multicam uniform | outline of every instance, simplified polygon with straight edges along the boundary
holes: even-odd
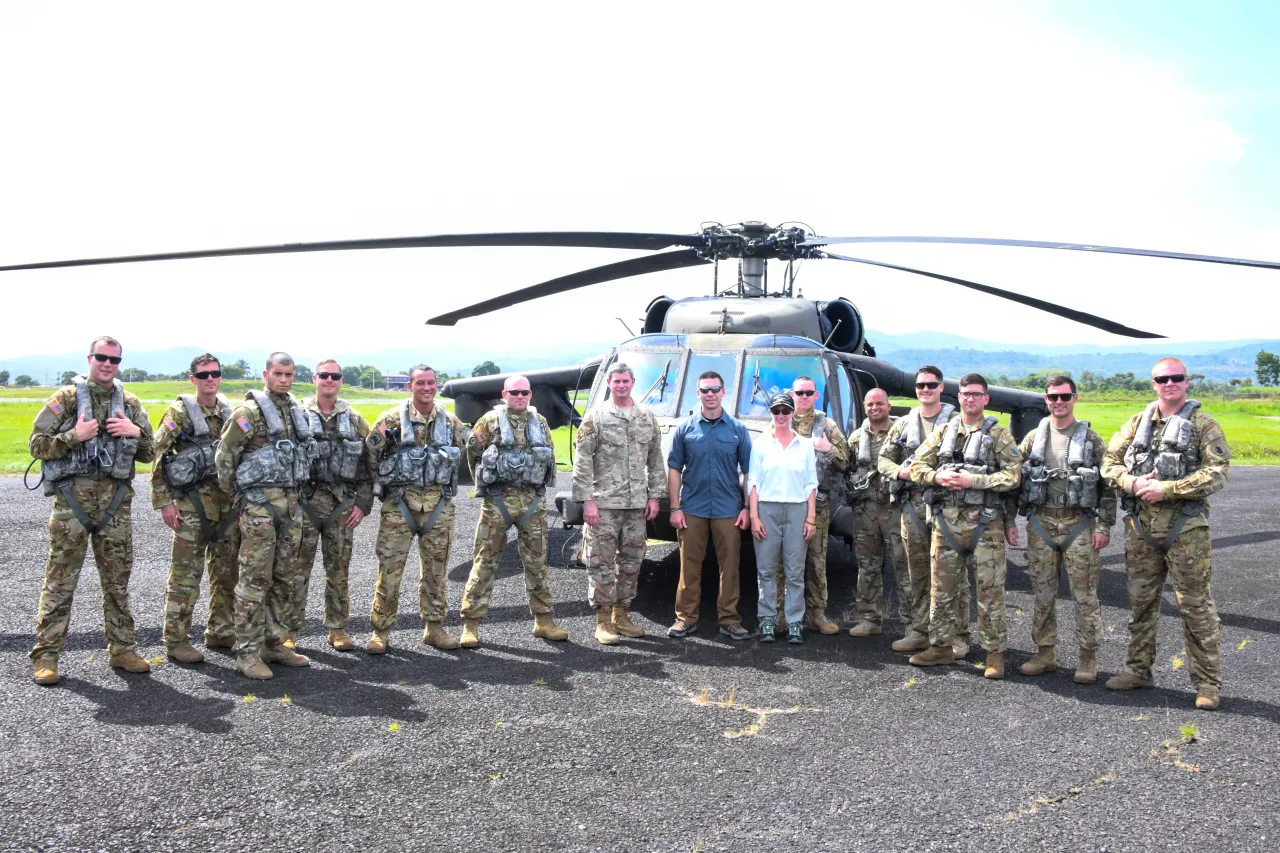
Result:
[[[526,412],[516,413],[503,403],[477,420],[467,444],[467,458],[483,501],[475,536],[473,565],[464,592],[461,614],[465,619],[480,619],[487,615],[496,571],[510,526],[518,527],[517,543],[531,612],[536,616],[551,613],[552,599],[547,580],[547,525],[544,499],[546,486],[554,486],[557,471],[548,423],[531,405]]]
[[[374,631],[388,631],[394,626],[398,611],[399,592],[406,560],[414,539],[418,538],[420,565],[419,601],[420,615],[424,622],[443,622],[447,614],[446,573],[454,523],[453,497],[456,491],[457,467],[466,446],[466,428],[440,404],[433,404],[430,416],[424,416],[409,399],[379,415],[366,441],[369,466],[377,472],[376,492],[383,502],[376,547],[379,566],[370,621]],[[402,441],[405,412],[412,427],[413,442]]]
[[[307,398],[300,404],[308,418],[317,449],[309,483],[302,489],[301,539],[292,605],[287,621],[290,631],[298,631],[305,621],[306,599],[317,546],[321,547],[325,574],[324,625],[330,631],[347,629],[349,616],[348,581],[354,531],[346,526],[346,517],[354,506],[368,516],[372,503],[372,475],[365,456],[365,440],[371,431],[364,418],[344,400],[336,401],[333,413],[323,414],[314,398]]]
[[[950,646],[955,642],[957,614],[956,599],[959,589],[968,583],[966,565],[968,555],[974,556],[978,606],[979,641],[985,651],[1003,653],[1007,648],[1004,595],[1006,566],[1003,493],[1016,489],[1021,481],[1022,456],[1011,434],[989,416],[980,423],[969,427],[957,418],[934,430],[915,454],[909,470],[914,484],[932,488],[926,499],[932,507],[933,531],[931,546],[932,573],[930,619],[930,642],[933,647]],[[950,490],[935,486],[936,473],[947,469],[969,471],[973,477],[973,487],[963,490]]]
[[[851,437],[850,443],[854,453],[854,462],[845,478],[845,500],[853,509],[854,538],[858,567],[856,606],[859,620],[879,627],[883,618],[883,563],[886,550],[889,554],[898,595],[900,619],[909,628],[912,618],[912,589],[901,532],[902,504],[890,502],[891,481],[878,471],[878,461],[897,419],[891,418],[887,430],[876,433],[866,419]]]
[[[235,524],[234,495],[219,488],[214,461],[218,439],[231,416],[231,404],[220,394],[211,406],[200,405],[194,395],[184,394],[168,406],[161,418],[155,445],[157,462],[151,476],[152,505],[157,511],[173,503],[182,517],[173,535],[165,604],[163,639],[168,650],[188,640],[192,614],[198,595],[202,575],[207,564],[209,583],[209,618],[205,633],[206,641],[225,646],[234,642],[233,617],[234,590],[236,585],[239,531]]]
[[[832,445],[831,451],[816,453],[819,483],[816,505],[816,532],[806,545],[805,596],[806,615],[810,617],[825,613],[828,604],[827,563],[831,503],[840,499],[843,475],[850,463],[850,447],[838,424],[818,409],[803,413],[797,412],[793,415],[793,430],[805,438],[816,438],[816,433],[824,433]],[[781,614],[785,579],[781,566],[778,575],[778,612]],[[816,430],[820,418],[822,427]]]
[[[666,467],[663,463],[659,423],[651,411],[637,404],[621,409],[609,399],[587,413],[578,429],[573,474],[572,498],[579,503],[595,500],[601,517],[596,525],[583,525],[584,555],[588,577],[588,601],[595,608],[629,605],[636,595],[637,582],[647,542],[644,510],[648,500],[666,496]]]
[[[219,487],[225,492],[238,492],[242,505],[239,523],[241,541],[238,558],[239,573],[233,611],[237,641],[233,651],[241,660],[260,654],[264,645],[278,648],[288,636],[301,536],[299,490],[309,477],[314,448],[307,418],[291,394],[249,392],[245,403],[235,409],[224,428],[215,458]]]
[[[1065,571],[1075,604],[1079,649],[1095,653],[1101,641],[1102,625],[1097,591],[1100,577],[1100,556],[1092,544],[1093,532],[1109,533],[1116,520],[1116,497],[1113,490],[1100,482],[1099,468],[1106,446],[1087,421],[1075,421],[1063,431],[1054,426],[1050,418],[1044,418],[1038,428],[1025,436],[1019,448],[1025,459],[1019,500],[1021,513],[1028,517],[1027,558],[1034,599],[1032,638],[1037,647],[1053,647],[1057,641],[1056,606],[1060,568]],[[1015,521],[1006,512],[1006,529]]]
[[[1208,497],[1226,487],[1231,452],[1219,423],[1199,409],[1199,402],[1190,399],[1178,415],[1163,417],[1156,402],[1128,420],[1112,438],[1102,463],[1102,477],[1119,491],[1125,511],[1126,567],[1132,612],[1126,669],[1144,681],[1151,681],[1160,606],[1166,576],[1172,580],[1182,617],[1191,678],[1203,692],[1216,698],[1221,684],[1220,662],[1221,628],[1211,590],[1211,553]],[[1153,504],[1131,496],[1135,480],[1145,474],[1161,481],[1165,500]]]
[[[137,650],[127,588],[133,563],[131,508],[134,463],[154,460],[153,436],[147,414],[137,397],[116,381],[110,389],[78,376],[75,383],[56,391],[35,418],[28,444],[32,457],[41,460],[46,494],[56,497],[49,522],[50,545],[37,616],[36,642],[29,656],[34,663],[56,659],[64,647],[74,592],[90,540],[101,581],[105,632],[111,656]],[[142,431],[137,439],[113,438],[107,431],[106,420],[120,411]],[[98,435],[83,443],[76,438],[74,428],[81,413],[98,422]]]

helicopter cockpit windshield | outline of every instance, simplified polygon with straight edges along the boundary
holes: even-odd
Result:
[[[660,416],[675,416],[679,387],[678,383],[681,358],[681,352],[660,352],[626,351],[619,353],[619,359],[632,369],[635,379],[632,394],[634,399]],[[606,383],[603,392],[604,398],[608,399],[609,391]]]
[[[811,377],[816,385],[817,395],[816,407],[824,411],[831,409],[827,386],[826,372],[822,359],[817,355],[791,355],[748,353],[745,360],[737,410],[739,418],[769,417],[769,402],[775,394],[789,392],[795,379],[801,376]]]

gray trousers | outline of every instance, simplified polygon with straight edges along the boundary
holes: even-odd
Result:
[[[777,592],[776,587],[779,561],[785,569],[785,589],[784,610],[787,623],[797,625],[803,624],[805,611],[804,592],[805,563],[807,547],[803,532],[808,509],[807,503],[762,502],[758,502],[758,515],[765,528],[765,540],[754,540],[757,565],[759,593],[758,619],[777,618]]]

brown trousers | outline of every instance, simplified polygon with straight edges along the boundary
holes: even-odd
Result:
[[[718,621],[720,625],[740,624],[738,608],[740,594],[739,565],[742,531],[735,525],[736,517],[710,519],[686,514],[687,528],[678,531],[680,550],[680,578],[675,600],[676,618],[688,624],[695,624],[699,618],[703,563],[709,538],[713,540],[719,568]]]

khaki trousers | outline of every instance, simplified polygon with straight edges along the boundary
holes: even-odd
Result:
[[[676,597],[676,618],[688,624],[695,624],[699,618],[703,563],[709,538],[713,540],[719,568],[718,621],[720,625],[740,624],[738,608],[740,594],[739,563],[742,531],[736,526],[736,516],[712,519],[685,514],[687,527],[677,532],[680,548],[680,577]]]

